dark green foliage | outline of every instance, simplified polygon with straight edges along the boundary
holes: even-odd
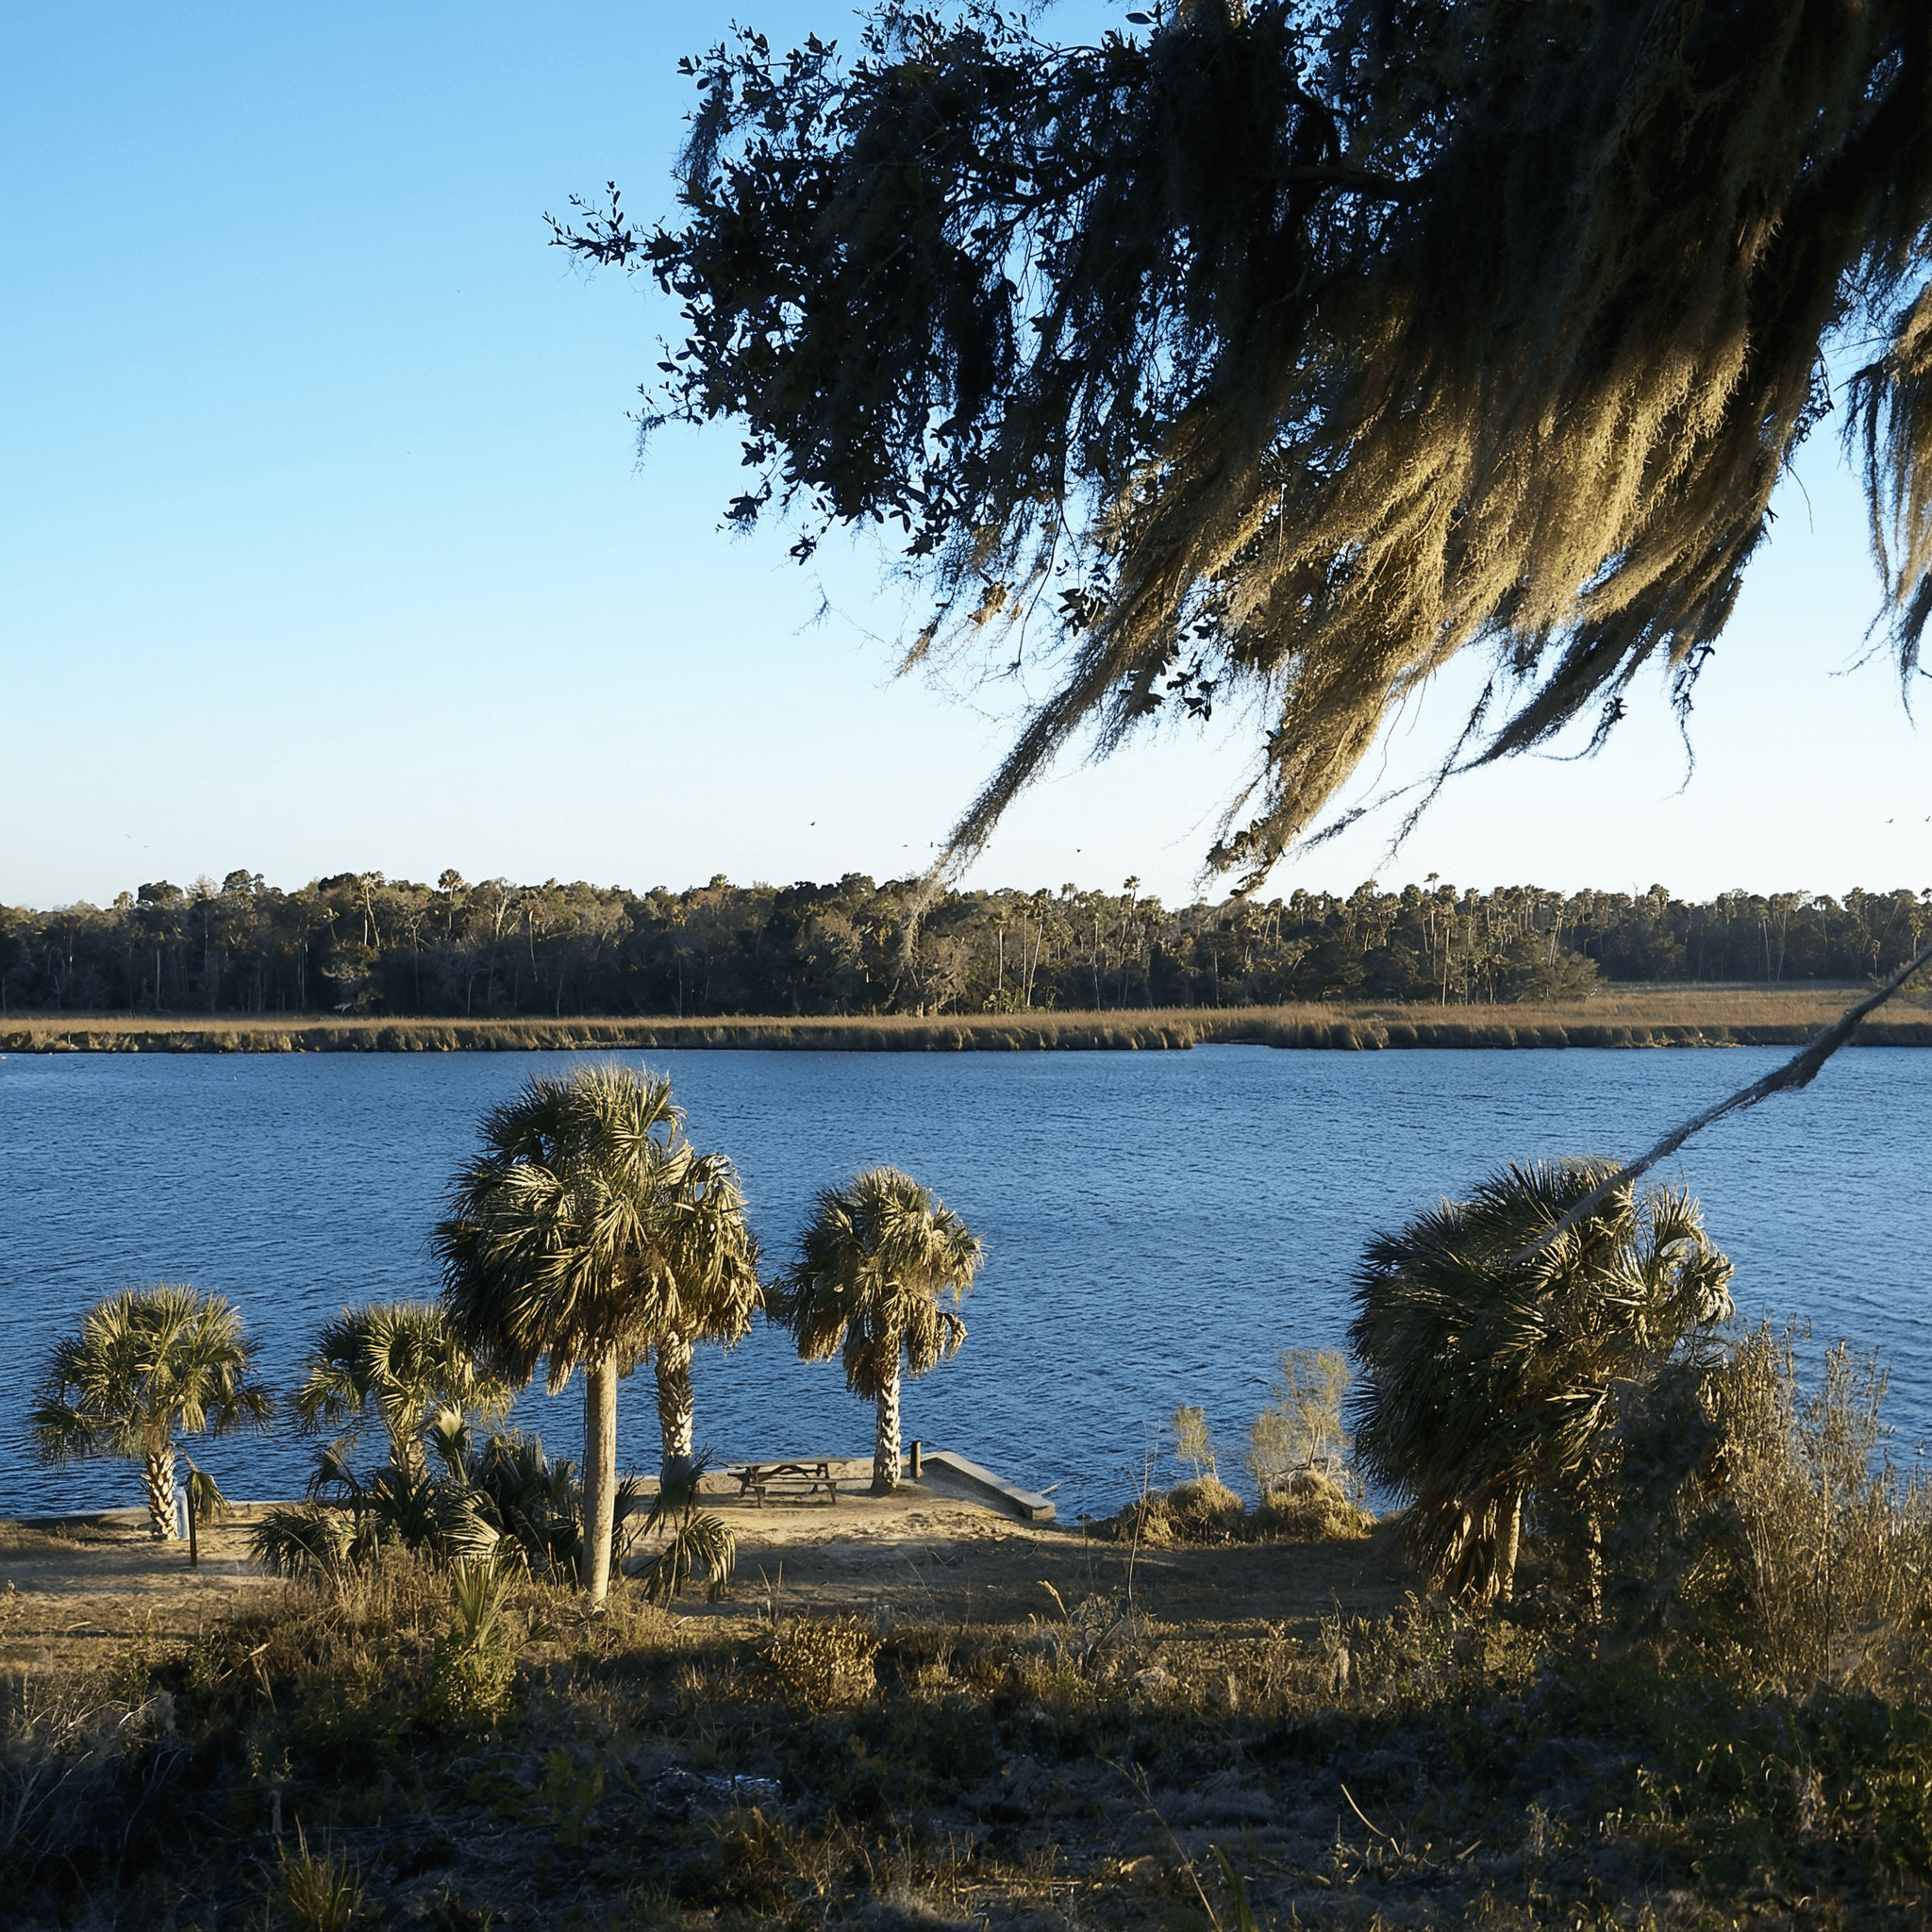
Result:
[[[1484,894],[1438,884],[1167,908],[1135,890],[942,892],[924,909],[908,944],[918,885],[850,875],[836,884],[736,887],[722,879],[683,892],[454,881],[439,887],[349,874],[286,893],[246,875],[163,899],[38,912],[0,908],[0,973],[8,1011],[123,1010],[155,1016],[263,1013],[487,1018],[569,1015],[847,1015],[1236,1006],[1324,999],[1424,1000],[1451,1006],[1582,998],[1597,981],[1769,983],[1859,980],[1896,969],[1932,932],[1932,897],[1917,892],[1726,894],[1702,905],[1674,900],[1661,886],[1641,894],[1507,888]]]
[[[458,1564],[490,1562],[570,1587],[582,1579],[582,1493],[574,1463],[547,1458],[538,1439],[508,1430],[458,1449],[441,1476],[415,1475],[385,1466],[361,1478],[333,1444],[322,1454],[307,1502],[270,1508],[251,1533],[251,1555],[269,1573],[290,1578],[325,1578],[340,1583],[395,1548]],[[617,1520],[640,1505],[639,1485],[628,1477],[617,1488]]]
[[[688,1471],[660,1483],[634,1540],[646,1546],[661,1532],[664,1544],[639,1574],[648,1603],[674,1602],[703,1569],[708,1600],[716,1602],[727,1592],[736,1557],[736,1534],[723,1519],[699,1507],[700,1485],[708,1466],[706,1457],[694,1457]]]
[[[1616,1171],[1613,1163],[1576,1160],[1506,1167],[1462,1202],[1443,1201],[1394,1234],[1373,1239],[1357,1273],[1351,1342],[1360,1373],[1352,1403],[1356,1454],[1366,1474],[1406,1501],[1409,1555],[1435,1582],[1469,1600],[1509,1594],[1526,1511],[1575,1524],[1593,1595],[1600,1585],[1602,1524],[1619,1508],[1620,1494],[1681,1415],[1694,1420],[1700,1384],[1717,1362],[1709,1331],[1731,1313],[1728,1261],[1706,1237],[1695,1202],[1678,1191],[1621,1188],[1555,1241],[1546,1233]],[[1693,1421],[1683,1463],[1663,1453],[1666,1488],[1679,1486],[1698,1458]]]

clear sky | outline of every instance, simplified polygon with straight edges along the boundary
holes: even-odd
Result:
[[[654,293],[614,275],[584,281],[545,242],[541,215],[616,176],[636,212],[662,210],[688,92],[675,67],[741,14],[774,35],[850,30],[842,4],[233,7],[11,3],[0,7],[0,901],[47,906],[244,866],[286,886],[338,870],[660,885],[896,874],[921,866],[1012,732],[1022,692],[949,692],[891,676],[908,606],[879,590],[878,556],[852,549],[801,573],[775,533],[739,541],[716,527],[738,474],[731,432],[665,433],[639,470],[626,414],[670,318]],[[1857,664],[1875,594],[1856,490],[1823,434],[1698,697],[1693,775],[1657,686],[1594,762],[1519,761],[1455,785],[1393,859],[1388,814],[1279,869],[1274,890],[1420,878],[1713,891],[1932,886],[1932,770],[1886,663]],[[1130,872],[1171,900],[1188,894],[1224,799],[1246,768],[1242,720],[1220,716],[1207,732],[1180,727],[1096,770],[1072,762],[1024,799],[973,876],[978,884],[1118,886]],[[1388,775],[1420,771],[1453,733],[1472,682],[1453,676],[1391,735]]]

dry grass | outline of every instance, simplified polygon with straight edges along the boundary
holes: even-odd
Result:
[[[1458,1007],[1339,1002],[1258,1008],[831,1018],[397,1020],[213,1016],[165,1021],[125,1015],[15,1017],[0,1024],[0,1052],[116,1051],[204,1052],[644,1050],[706,1047],[841,1051],[993,1051],[1177,1049],[1220,1041],[1311,1048],[1650,1046],[1800,1043],[1843,1010],[1856,988],[1666,987],[1611,988],[1569,1005]],[[1858,1038],[1870,1044],[1932,1045],[1932,1017],[1903,1011],[1869,1021]]]

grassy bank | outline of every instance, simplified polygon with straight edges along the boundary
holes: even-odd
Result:
[[[1081,1591],[1036,1591],[1038,1613],[1003,1619],[797,1614],[777,1584],[749,1614],[665,1613],[625,1592],[598,1618],[531,1584],[495,1634],[511,1674],[487,1707],[451,1696],[451,1662],[462,1653],[445,1578],[400,1557],[344,1588],[268,1591],[188,1641],[125,1641],[80,1670],[26,1669],[6,1685],[0,1868],[15,1925],[530,1928],[988,1928],[1483,1927],[1900,1926],[1924,1924],[1932,1732],[1913,1694],[1739,1685],[1701,1659],[1582,1641],[1535,1605],[1476,1619],[1422,1601],[1377,1619],[1169,1621],[1143,1609],[1117,1556]]]
[[[1849,988],[1756,990],[1668,987],[1617,990],[1572,1005],[1454,1006],[1327,1003],[1270,1007],[824,1018],[317,1019],[308,1017],[41,1015],[0,1020],[0,1052],[357,1052],[731,1049],[847,1051],[992,1051],[1181,1049],[1218,1042],[1335,1049],[1515,1047],[1524,1048],[1782,1045],[1804,1041],[1856,995]],[[1932,1018],[1922,1007],[1882,1013],[1860,1029],[1859,1041],[1871,1045],[1932,1046]]]

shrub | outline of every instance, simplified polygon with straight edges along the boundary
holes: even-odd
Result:
[[[777,1625],[760,1647],[760,1657],[785,1697],[810,1709],[821,1710],[864,1699],[875,1686],[874,1661],[881,1641],[871,1625],[856,1618],[826,1619],[795,1619]]]
[[[1188,1463],[1196,1480],[1218,1475],[1218,1467],[1206,1411],[1198,1406],[1182,1405],[1176,1408],[1172,1419],[1177,1458]]]
[[[1270,1488],[1256,1509],[1251,1525],[1256,1540],[1290,1542],[1315,1542],[1360,1540],[1369,1534],[1372,1519],[1351,1500],[1340,1481],[1322,1469],[1307,1467],[1297,1470]]]
[[[1269,1400],[1251,1425],[1246,1465],[1263,1496],[1293,1472],[1309,1467],[1339,1470],[1346,1466],[1352,1444],[1341,1415],[1351,1375],[1345,1358],[1336,1351],[1295,1348],[1283,1351]]]
[[[510,1602],[513,1578],[490,1564],[458,1564],[452,1574],[450,1622],[433,1651],[430,1705],[435,1716],[455,1727],[492,1723],[508,1709],[514,1688],[518,1656],[531,1639],[528,1629],[520,1627]]]
[[[1807,1395],[1800,1379],[1793,1329],[1777,1335],[1762,1324],[1738,1341],[1713,1383],[1717,1438],[1708,1497],[1695,1527],[1691,1591],[1699,1597],[1705,1631],[1747,1662],[1753,1674],[1793,1690],[1820,1684],[1878,1688],[1891,1675],[1916,1670],[1917,1633],[1932,1615],[1932,1490],[1922,1475],[1902,1475],[1889,1453],[1890,1428],[1881,1416],[1888,1379],[1874,1358],[1856,1357],[1842,1341],[1826,1352],[1823,1382]]]
[[[1164,1509],[1174,1541],[1192,1543],[1209,1543],[1241,1541],[1245,1524],[1245,1511],[1240,1497],[1212,1473],[1176,1486],[1163,1497]]]

